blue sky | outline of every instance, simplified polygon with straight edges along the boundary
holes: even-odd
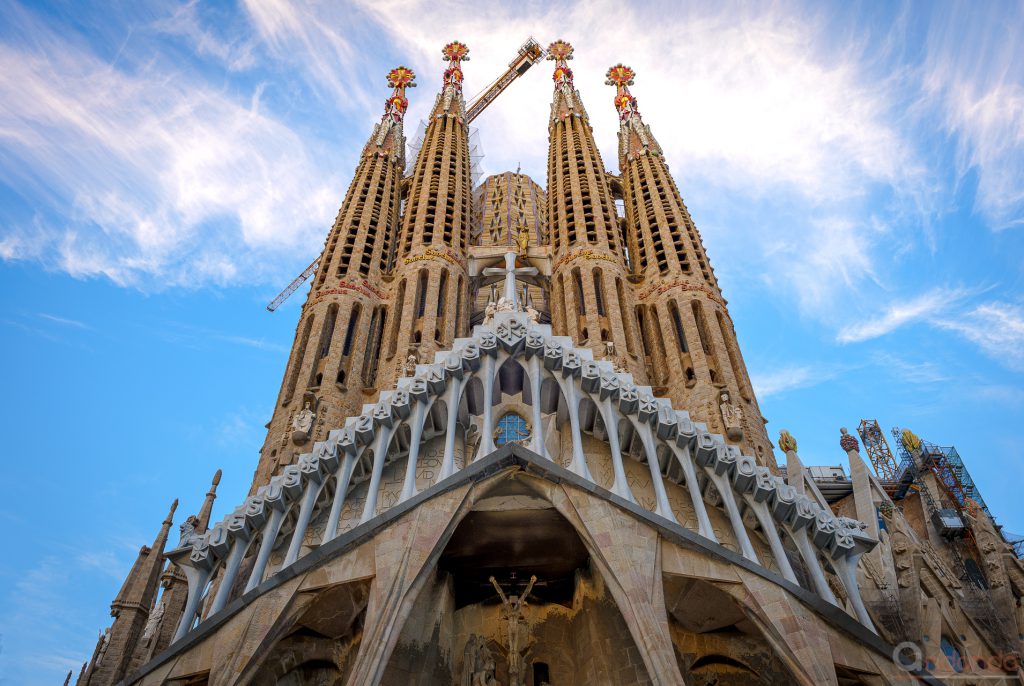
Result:
[[[449,2],[292,3],[287,0],[198,3],[0,2],[0,289],[0,362],[3,372],[4,500],[0,506],[7,552],[0,561],[0,684],[53,684],[88,657],[112,599],[141,544],[150,544],[173,498],[182,498],[177,521],[197,509],[214,470],[225,469],[216,517],[241,500],[247,489],[293,336],[300,294],[273,315],[262,307],[317,254],[344,194],[361,148],[388,92],[383,75],[399,63],[415,69],[420,86],[410,92],[409,130],[425,113],[441,80],[440,46],[456,37],[471,46],[465,91],[474,94],[498,74],[526,36],[575,43],[575,76],[608,167],[617,172],[613,91],[602,83],[606,67],[622,60],[638,71],[633,93],[664,150],[720,277],[772,436],[785,427],[798,438],[805,462],[841,464],[837,430],[867,417],[911,428],[927,440],[958,446],[991,509],[1008,530],[1024,533],[1024,508],[1019,497],[1024,450],[1024,15],[1023,3],[519,3],[465,8]],[[521,167],[544,184],[550,64],[529,72],[477,120],[487,174]]]

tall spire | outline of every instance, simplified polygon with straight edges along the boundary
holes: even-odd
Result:
[[[468,330],[467,301],[461,296],[468,282],[466,255],[472,221],[472,170],[464,101],[462,63],[468,60],[469,48],[459,41],[452,41],[442,48],[441,55],[446,64],[442,85],[427,123],[408,186],[392,280],[393,310],[387,323],[386,342],[381,352],[382,372],[376,380],[378,387],[390,385],[410,363],[424,362]]]
[[[614,103],[619,115],[619,146],[620,164],[623,159],[631,159],[639,155],[650,153],[661,155],[661,149],[651,133],[649,127],[643,123],[637,104],[636,98],[630,93],[628,86],[633,85],[635,74],[633,69],[620,63],[610,68],[606,75],[606,84],[616,86],[616,93]]]
[[[635,79],[634,69],[618,63],[606,72],[606,83],[616,88],[613,102],[619,118],[619,161],[627,228],[626,234],[634,275],[637,319],[650,384],[682,405],[693,408],[695,416],[731,440],[740,443],[763,464],[774,464],[770,443],[739,348],[732,322],[699,234],[687,210],[659,146],[648,125],[643,122],[635,97],[629,90]]]
[[[222,470],[218,469],[213,477],[210,489],[207,493],[198,515],[198,524],[195,532],[200,534],[206,531],[208,526],[214,502],[216,498],[216,492],[222,476]]]
[[[554,263],[552,271],[552,320],[558,334],[572,336],[576,344],[591,347],[597,359],[607,359],[642,378],[643,369],[634,346],[635,337],[632,313],[634,303],[628,283],[629,272],[622,224],[618,219],[609,179],[579,93],[575,89],[568,61],[573,57],[573,47],[563,40],[557,40],[548,47],[549,59],[554,62],[552,108],[549,122],[548,189],[548,215]]]
[[[291,353],[252,484],[251,493],[324,436],[323,431],[358,410],[375,389],[384,329],[389,307],[386,281],[394,266],[405,163],[404,118],[408,109],[407,90],[416,86],[414,72],[406,66],[397,66],[387,73],[386,80],[391,92],[360,156],[357,167],[323,249],[309,295],[301,313]]]

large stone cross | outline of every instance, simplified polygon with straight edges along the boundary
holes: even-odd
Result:
[[[504,275],[505,281],[503,297],[517,311],[519,307],[516,290],[516,276],[530,276],[538,274],[538,269],[534,267],[516,267],[515,262],[518,255],[516,252],[510,251],[504,254],[505,265],[504,268],[493,267],[485,268],[482,272],[486,276],[499,275]]]

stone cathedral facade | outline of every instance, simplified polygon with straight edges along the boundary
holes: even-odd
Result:
[[[313,277],[248,497],[219,522],[210,521],[219,472],[200,512],[182,523],[180,540],[168,543],[174,507],[151,547],[145,546],[112,607],[113,621],[79,676],[78,684],[254,684],[523,686],[615,684],[786,684],[1023,683],[1017,660],[1024,637],[1024,570],[983,512],[978,517],[988,605],[957,579],[944,544],[908,498],[896,508],[844,430],[840,448],[850,461],[851,493],[829,502],[801,463],[793,436],[779,436],[786,467],[777,465],[720,285],[664,155],[630,91],[635,73],[620,63],[606,72],[615,105],[596,116],[619,117],[618,174],[607,170],[569,64],[574,48],[558,40],[546,49],[553,68],[547,179],[505,172],[474,183],[462,80],[469,49],[457,41],[443,47],[444,73],[417,153],[407,164],[404,118],[415,74],[405,66],[391,70],[385,112],[369,136]]]

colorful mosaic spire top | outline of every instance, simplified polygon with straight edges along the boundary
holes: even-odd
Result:
[[[469,61],[469,48],[464,44],[458,41],[453,41],[446,45],[442,50],[442,55],[444,60],[450,64],[444,73],[444,82],[445,86],[452,86],[461,91],[463,77],[463,73],[461,69],[461,61]]]
[[[392,94],[385,103],[385,116],[389,116],[396,120],[402,120],[408,107],[408,101],[405,95],[405,89],[416,87],[414,71],[404,66],[398,66],[387,73],[387,84],[394,89]]]
[[[629,91],[628,86],[633,85],[635,74],[633,69],[620,63],[610,68],[606,74],[606,84],[616,86],[616,92],[614,103],[620,115],[620,120],[625,121],[634,117],[640,118],[636,100]]]
[[[573,59],[573,54],[574,50],[573,46],[563,40],[559,39],[549,45],[547,59],[555,61],[555,67],[553,78],[556,84],[567,84],[571,85],[573,81],[573,71],[567,66],[567,61]]]

